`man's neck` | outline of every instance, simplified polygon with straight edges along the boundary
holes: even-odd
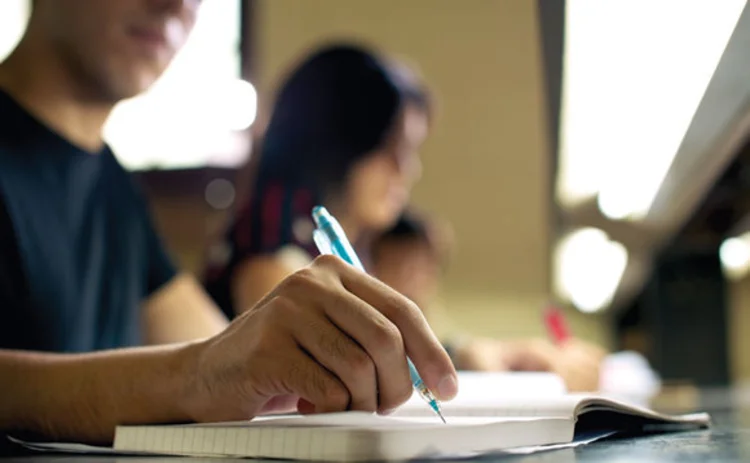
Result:
[[[0,66],[0,87],[34,116],[71,143],[89,152],[98,152],[103,145],[102,130],[114,104],[87,102],[77,94],[77,88],[72,76],[64,71],[58,56],[33,43],[22,41],[13,53]]]

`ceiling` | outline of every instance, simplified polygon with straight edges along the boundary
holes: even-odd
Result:
[[[667,243],[679,236],[696,245],[717,246],[730,233],[750,230],[750,142],[747,136],[750,132],[750,51],[750,8],[746,6],[738,21],[737,25],[685,135],[675,158],[646,217],[638,221],[612,221],[601,214],[594,198],[565,211],[558,209],[560,231],[579,226],[592,226],[604,230],[611,238],[624,244],[629,252],[628,264],[612,303],[614,310],[622,307],[638,293],[650,273],[652,256]],[[540,6],[543,28],[551,34],[562,34],[545,24],[544,8]],[[560,79],[553,69],[548,79]],[[560,121],[554,121],[555,134]]]

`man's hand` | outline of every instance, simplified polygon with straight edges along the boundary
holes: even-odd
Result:
[[[223,333],[194,346],[194,372],[189,388],[189,416],[198,421],[210,421],[247,419],[262,413],[294,409],[304,413],[356,410],[385,412],[398,406],[411,396],[412,388],[405,355],[410,356],[427,386],[441,399],[451,399],[457,392],[456,373],[448,357],[416,305],[377,280],[333,257],[321,256],[310,265],[287,278],[255,306],[236,319]]]

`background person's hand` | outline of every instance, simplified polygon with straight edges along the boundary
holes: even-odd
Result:
[[[545,340],[533,340],[519,345],[514,352],[514,357],[509,360],[509,369],[516,371],[549,371],[557,374],[562,377],[568,390],[572,392],[590,392],[598,390],[602,363],[607,353],[598,346],[576,338],[572,338],[559,345],[555,345]]]
[[[555,373],[562,377],[569,391],[575,392],[586,391],[596,391],[599,386],[599,379],[602,362],[606,355],[605,351],[596,345],[574,338],[569,340],[558,346],[542,339],[506,341],[484,338],[465,341],[457,349],[456,359],[458,369],[481,371],[542,371]]]
[[[286,279],[254,307],[239,317],[221,334],[195,345],[191,352],[195,357],[194,377],[189,385],[190,415],[200,421],[216,421],[248,419],[262,413],[297,410],[303,413],[354,410],[387,412],[407,400],[413,393],[406,360],[407,353],[416,365],[425,384],[441,399],[451,399],[457,392],[456,373],[446,353],[415,304],[375,279],[334,257],[322,256],[309,266]]]

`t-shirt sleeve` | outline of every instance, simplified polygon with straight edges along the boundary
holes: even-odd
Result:
[[[144,253],[141,258],[143,263],[146,283],[144,299],[148,297],[174,278],[177,274],[177,269],[157,231],[146,196],[134,178],[119,163],[110,151],[107,156],[110,162],[109,167],[114,170],[111,179],[121,185],[124,191],[126,207],[133,208],[130,215],[140,229],[141,238],[139,242],[142,248],[137,251]]]
[[[5,307],[11,303],[11,291],[15,284],[13,280],[13,275],[18,272],[11,268],[16,256],[15,243],[16,243],[9,217],[4,205],[2,194],[0,194],[0,311],[8,309]]]
[[[28,309],[29,305],[27,286],[22,267],[13,225],[6,207],[1,192],[0,195],[0,348],[24,348],[34,345],[35,339],[39,334],[29,330],[28,327],[33,326],[33,313]]]
[[[154,222],[147,198],[140,187],[132,177],[118,165],[121,175],[125,175],[125,181],[133,199],[132,203],[134,208],[133,214],[141,228],[143,248],[143,258],[146,275],[146,293],[142,297],[147,298],[175,277],[178,271],[158,232]]]
[[[0,195],[0,313],[4,312],[10,314],[21,308],[26,287],[23,277],[19,253],[17,247],[17,242],[10,216],[7,211],[1,192]]]
[[[147,282],[147,296],[152,294],[174,278],[177,273],[177,269],[155,228],[150,212],[144,201],[142,209],[147,246],[148,269]]]

